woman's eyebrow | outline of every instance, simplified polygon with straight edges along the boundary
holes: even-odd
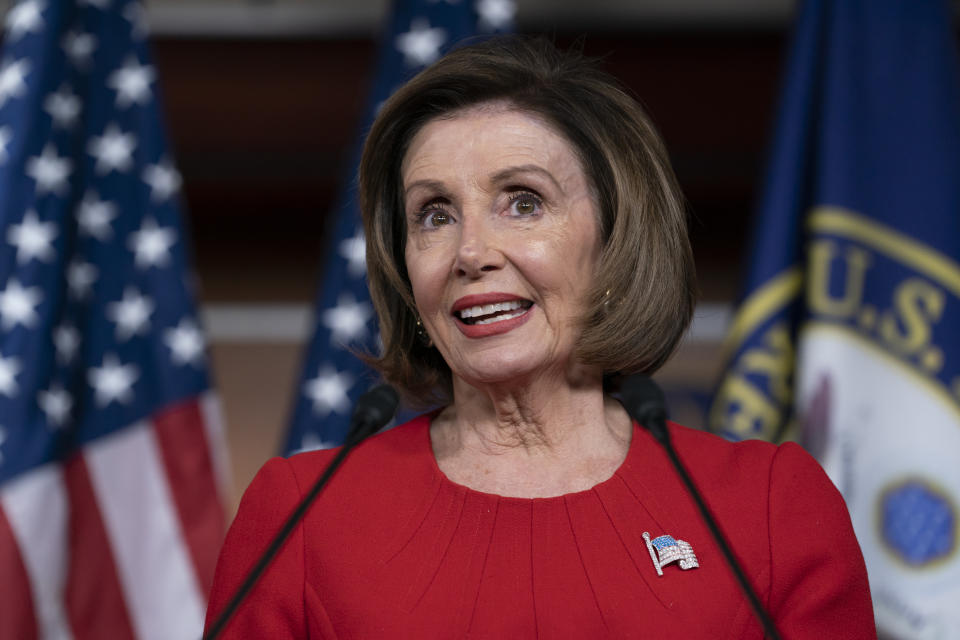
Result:
[[[446,189],[442,181],[427,179],[421,179],[413,182],[406,186],[404,190],[404,197],[408,196],[411,191],[418,188],[423,188],[427,190],[440,192],[441,193],[446,193]]]
[[[538,165],[532,164],[524,164],[526,165],[511,166],[498,171],[491,176],[491,181],[495,184],[499,184],[508,183],[516,179],[523,174],[528,174],[533,173],[541,176],[549,180],[562,194],[565,190],[550,172]]]

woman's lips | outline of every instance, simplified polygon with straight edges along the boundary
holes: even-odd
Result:
[[[531,317],[536,305],[525,308],[521,308],[507,314],[502,314],[504,319],[493,319],[482,324],[468,324],[454,313],[456,327],[468,338],[479,338],[506,333],[526,323]]]
[[[530,302],[521,296],[505,292],[486,292],[488,293],[466,295],[456,300],[452,306],[451,313],[455,314],[464,309],[476,306],[480,306],[515,301]]]
[[[505,333],[524,324],[531,316],[531,311],[535,305],[531,301],[515,295],[501,292],[492,292],[483,294],[475,294],[463,297],[457,300],[452,307],[451,313],[459,330],[469,338],[478,338]]]

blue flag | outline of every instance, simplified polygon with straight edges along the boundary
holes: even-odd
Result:
[[[0,583],[4,584],[0,637],[141,637],[196,638],[201,633],[207,593],[224,527],[222,441],[216,403],[209,390],[204,343],[196,315],[179,202],[180,179],[166,143],[141,3],[130,0],[21,0],[8,11],[0,65]]]
[[[355,189],[355,170],[359,163],[362,135],[355,147],[348,180],[337,208],[337,218],[326,257],[322,283],[316,305],[316,326],[295,398],[294,413],[285,448],[286,453],[340,445],[346,435],[354,402],[378,377],[352,354],[351,348],[375,354],[378,350],[378,332],[366,281],[365,244]],[[450,3],[433,0],[397,0],[381,45],[375,80],[362,131],[367,132],[379,107],[397,88],[462,40],[471,36],[504,32],[512,28],[515,7],[513,0],[458,0]]]
[[[745,298],[738,310],[727,343],[727,365],[711,409],[711,429],[735,439],[797,437],[819,459],[845,497],[866,560],[880,630],[895,638],[953,637],[960,628],[960,396],[960,88],[953,17],[946,0],[808,0],[798,16],[766,188],[760,207]],[[811,535],[816,535],[815,514],[811,514]]]

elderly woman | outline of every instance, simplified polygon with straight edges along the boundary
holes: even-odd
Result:
[[[359,446],[325,490],[226,629],[226,636],[248,638],[762,638],[762,630],[661,449],[603,389],[609,375],[654,371],[668,358],[689,322],[694,301],[693,268],[682,203],[663,145],[642,110],[616,83],[578,55],[563,54],[543,42],[512,38],[459,48],[416,77],[385,104],[367,139],[359,175],[370,284],[382,331],[384,352],[371,362],[411,400],[444,407],[372,438]],[[817,464],[795,444],[733,443],[670,424],[673,439],[784,637],[875,638],[866,572],[843,501]],[[211,617],[218,613],[279,527],[334,454],[325,450],[267,462],[249,488],[223,548],[211,597]],[[646,542],[663,536],[662,541],[697,561],[670,562],[669,551]]]

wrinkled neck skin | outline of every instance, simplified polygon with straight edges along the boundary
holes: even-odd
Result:
[[[454,402],[435,417],[431,426],[431,439],[438,466],[450,480],[482,492],[514,497],[549,497],[586,490],[610,478],[623,461],[630,445],[633,424],[617,400],[603,396],[601,371],[574,364],[561,371],[541,371],[527,379],[472,384],[454,375]]]

